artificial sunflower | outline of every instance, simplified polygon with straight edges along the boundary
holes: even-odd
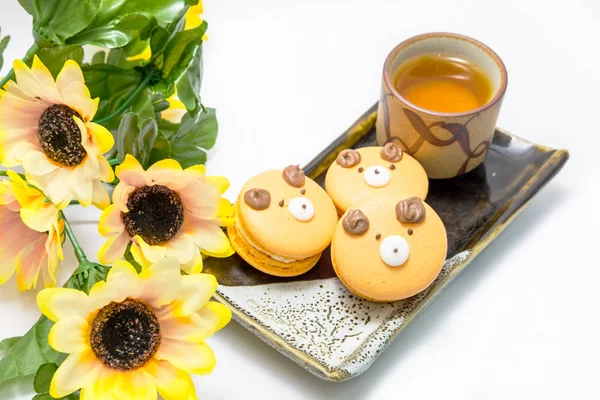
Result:
[[[16,172],[8,171],[9,179],[3,180],[0,184],[0,284],[5,283],[16,271],[18,288],[22,291],[35,288],[41,271],[45,287],[53,287],[56,281],[56,271],[59,260],[63,260],[62,244],[64,240],[64,222],[59,217],[59,211],[54,205],[46,201],[44,194],[26,182]]]
[[[59,208],[65,207],[74,197],[85,207],[92,203],[103,210],[110,202],[106,187],[102,182],[110,182],[115,178],[112,169],[103,155],[113,147],[114,139],[107,129],[92,121],[98,107],[99,99],[91,99],[80,66],[74,61],[68,60],[55,80],[43,63],[35,56],[31,68],[18,59],[14,63],[16,82],[10,80],[0,92],[0,162],[6,167],[24,166],[28,180],[40,187]]]
[[[202,254],[218,257],[227,257],[234,253],[229,241],[220,227],[228,224],[232,221],[233,209],[231,203],[221,196],[227,190],[229,183],[225,177],[205,176],[205,166],[198,165],[183,169],[177,161],[170,159],[159,161],[146,171],[133,156],[127,155],[123,163],[116,168],[116,175],[120,181],[113,193],[113,203],[102,214],[99,223],[100,234],[109,239],[101,249],[98,256],[101,263],[110,264],[122,258],[129,244],[133,257],[144,267],[165,257],[172,257],[178,259],[184,271],[192,274],[202,271]]]
[[[166,400],[196,400],[194,385],[189,374],[209,374],[216,365],[215,355],[204,340],[226,325],[231,320],[231,312],[222,304],[209,301],[218,286],[213,275],[203,274],[181,276],[177,259],[165,258],[138,275],[132,265],[122,261],[115,264],[109,272],[106,281],[95,284],[88,295],[78,290],[60,288],[46,289],[39,293],[37,300],[42,313],[56,323],[49,332],[48,342],[56,351],[70,354],[56,372],[51,382],[50,396],[60,398],[81,389],[81,400],[156,400],[157,392]]]

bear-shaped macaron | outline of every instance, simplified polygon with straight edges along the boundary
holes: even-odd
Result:
[[[447,239],[445,227],[440,218],[430,206],[417,197],[403,198],[374,195],[365,198],[354,204],[344,214],[336,226],[331,245],[331,256],[334,269],[339,278],[352,292],[361,297],[372,301],[385,302],[400,300],[417,294],[426,289],[440,273],[446,257],[447,249]]]
[[[389,143],[382,147],[365,147],[354,150],[348,149],[341,151],[328,169],[325,181],[326,190],[335,204],[339,214],[343,214],[350,206],[365,197],[376,194],[398,198],[415,196],[425,200],[428,192],[429,182],[425,171],[418,161],[404,152],[397,143]]]
[[[237,201],[235,223],[228,226],[228,234],[233,248],[245,261],[260,271],[274,276],[287,277],[300,275],[311,269],[318,261],[322,252],[330,243],[333,231],[338,220],[338,215],[332,201],[323,188],[305,175],[298,165],[291,165],[283,170],[272,170],[261,173],[253,177],[244,185]]]

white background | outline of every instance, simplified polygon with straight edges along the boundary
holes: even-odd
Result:
[[[220,139],[208,162],[209,173],[227,175],[233,184],[228,196],[233,199],[246,179],[263,170],[309,161],[378,99],[382,66],[387,53],[406,37],[429,31],[451,31],[470,35],[491,46],[503,59],[509,72],[509,85],[498,125],[522,137],[556,148],[568,148],[572,160],[513,223],[361,377],[339,385],[318,380],[233,322],[210,341],[219,361],[213,375],[195,379],[200,399],[563,399],[597,399],[600,350],[599,307],[600,189],[600,0],[498,0],[339,1],[329,0],[206,0],[205,7],[210,39],[205,47],[204,103],[217,108],[220,125]],[[18,294],[13,279],[0,289],[0,338],[22,334],[36,319],[35,293]],[[20,9],[16,0],[1,0],[0,17],[1,30],[14,36],[5,56],[8,61],[22,56],[31,43],[30,18]],[[69,213],[88,253],[94,255],[102,242],[95,226],[99,211],[74,208]],[[19,384],[0,393],[0,399],[18,398]],[[63,268],[64,278],[75,268],[74,258],[69,255]]]

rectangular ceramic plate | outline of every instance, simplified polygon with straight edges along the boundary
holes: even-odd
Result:
[[[449,180],[431,180],[427,201],[444,221],[448,234],[448,257],[440,275],[427,290],[409,299],[392,303],[375,303],[360,299],[350,293],[335,276],[331,265],[329,251],[325,251],[318,264],[306,274],[293,278],[277,278],[262,273],[251,267],[236,255],[226,259],[210,259],[205,262],[205,271],[214,274],[220,283],[216,296],[218,300],[230,306],[237,321],[260,338],[288,357],[320,378],[333,381],[345,381],[365,371],[394,339],[479,254],[519,213],[539,190],[554,177],[568,159],[568,153],[528,142],[501,130],[497,130],[484,163],[466,175]],[[307,175],[323,185],[326,170],[342,149],[376,145],[375,133],[376,105],[369,110],[349,129],[304,168]]]

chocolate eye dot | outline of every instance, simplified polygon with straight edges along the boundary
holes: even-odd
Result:
[[[279,201],[278,205],[281,207],[285,206],[284,205],[284,200],[283,199]]]
[[[390,165],[390,170],[395,170],[396,168],[397,167],[393,164]]]
[[[358,172],[361,173],[365,170],[364,169],[363,167],[359,167]]]
[[[302,189],[300,193],[303,195],[306,193],[306,189]]]
[[[412,235],[413,233],[413,229],[412,228],[407,230],[408,234],[408,235]]]
[[[382,234],[378,233],[375,238],[377,239],[375,240],[380,240],[381,239],[381,235]]]

